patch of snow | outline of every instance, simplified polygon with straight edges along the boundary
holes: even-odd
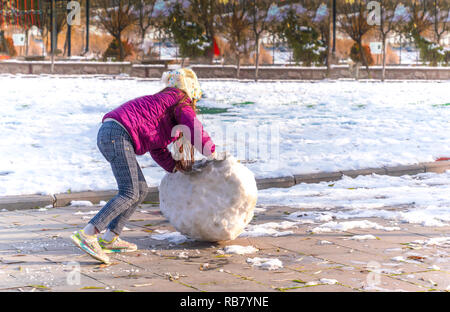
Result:
[[[253,237],[270,236],[274,237],[290,235],[294,233],[293,231],[278,231],[281,230],[285,230],[291,228],[297,228],[296,223],[297,222],[284,221],[280,222],[271,222],[253,225],[248,225],[240,236],[241,237]]]
[[[359,241],[370,240],[375,240],[378,238],[373,235],[369,234],[365,235],[355,235],[351,237],[347,238],[344,239],[349,240],[355,240]]]
[[[400,230],[400,227],[387,227],[383,226],[371,221],[365,220],[360,221],[354,221],[338,222],[332,221],[321,225],[310,230],[314,233],[324,233],[336,231],[346,231],[357,228],[366,229],[375,229],[380,230],[391,231]]]
[[[94,206],[92,202],[91,201],[83,200],[74,200],[70,202],[70,206]]]
[[[95,215],[100,211],[98,210],[93,210],[86,212],[78,211],[73,214],[75,215]]]
[[[201,80],[205,96],[197,105],[207,107],[226,108],[225,112],[214,114],[199,114],[200,118],[219,149],[225,149],[237,157],[244,138],[239,138],[236,145],[228,140],[222,129],[254,129],[263,124],[273,124],[279,131],[279,142],[283,142],[283,152],[271,159],[264,156],[246,165],[258,177],[269,177],[325,171],[333,171],[432,161],[437,157],[450,155],[449,121],[448,96],[449,82],[415,82],[369,83],[349,81],[327,82],[250,82]],[[0,148],[0,172],[11,172],[0,176],[0,196],[41,193],[54,194],[66,192],[69,188],[74,191],[115,189],[116,184],[108,163],[96,148],[96,137],[103,115],[130,99],[159,92],[162,88],[160,81],[129,80],[83,76],[71,77],[46,76],[24,77],[17,75],[0,75],[0,91],[2,98],[0,131],[6,140]],[[138,160],[149,185],[158,185],[165,172],[147,155]],[[271,140],[258,140],[256,136],[249,136],[249,144],[267,151]],[[303,205],[296,198],[284,196],[279,190],[272,190],[274,196],[292,205]],[[339,202],[319,200],[308,204],[314,207],[337,205]],[[444,196],[427,195],[420,201],[438,203]],[[400,195],[408,194],[419,199],[422,194],[416,195],[415,188],[401,189]],[[360,190],[355,192],[354,208],[360,206]],[[371,200],[372,207],[377,207],[377,202]]]
[[[256,257],[254,258],[249,258],[247,259],[247,263],[265,270],[276,270],[283,267],[282,263],[279,259],[263,258]]]
[[[228,245],[230,246],[225,246],[223,249],[224,253],[229,254],[245,254],[254,253],[258,251],[258,249],[252,246],[248,246],[232,245]]]
[[[339,282],[335,279],[332,279],[322,278],[318,281],[322,284],[334,285],[335,284]]]
[[[179,244],[186,242],[188,238],[179,232],[165,232],[161,234],[152,234],[151,237],[152,239],[159,240],[167,240],[172,243]]]

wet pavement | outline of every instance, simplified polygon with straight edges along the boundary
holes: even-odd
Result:
[[[153,292],[204,291],[267,292],[271,291],[302,292],[331,291],[335,292],[366,291],[450,291],[450,227],[425,227],[420,225],[390,221],[379,218],[364,218],[369,221],[388,227],[397,226],[398,230],[355,229],[320,233],[311,232],[321,223],[297,224],[289,229],[290,234],[255,237],[240,237],[233,241],[209,243],[188,240],[180,244],[164,240],[157,240],[155,234],[176,231],[159,211],[158,203],[142,205],[132,217],[121,237],[137,244],[140,250],[132,253],[112,254],[113,265],[106,266],[85,254],[71,243],[69,237],[73,232],[83,227],[100,207],[88,206],[7,211],[0,212],[0,291],[149,291]],[[265,207],[258,209],[251,224],[286,221],[286,216],[297,209],[286,207]],[[258,250],[247,254],[228,254],[223,249],[229,245],[252,246]]]

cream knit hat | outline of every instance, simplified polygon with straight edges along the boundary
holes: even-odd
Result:
[[[161,81],[168,87],[173,87],[185,91],[188,96],[189,96],[191,100],[198,100],[202,97],[202,92],[195,72],[188,68],[179,69],[163,73]]]

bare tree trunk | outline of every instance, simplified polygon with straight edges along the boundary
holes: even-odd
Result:
[[[381,80],[384,81],[385,81],[386,63],[386,37],[384,34],[382,37],[382,50],[383,48],[382,55],[382,76]]]
[[[329,32],[328,41],[327,51],[326,62],[327,68],[326,77],[329,78],[330,78],[331,68],[330,60],[331,48],[331,31]],[[331,14],[329,14],[329,26],[330,24]]]
[[[66,33],[66,35],[64,45],[63,51],[62,55],[66,55],[66,52],[68,55],[68,37]]]
[[[356,62],[355,65],[355,79],[358,80],[359,80],[359,73],[361,64],[360,62]]]
[[[141,47],[142,59],[144,59],[145,54],[146,56],[145,45],[145,31],[142,31],[141,38]]]
[[[259,65],[259,52],[260,54],[259,47],[259,35],[256,35],[256,43],[255,54],[256,52],[255,59],[255,81],[258,81]]]
[[[45,53],[46,55],[48,50],[49,50],[48,46],[49,48],[49,39],[50,33],[48,30],[46,36],[45,49],[46,53]],[[51,51],[51,46],[50,49]],[[44,39],[43,40],[44,42]]]
[[[435,42],[439,45],[440,45],[442,36],[442,34],[436,34],[437,40],[436,38],[437,42]]]
[[[237,53],[237,67],[236,78],[239,79],[240,77],[240,62],[241,60],[240,53]]]
[[[357,43],[359,47],[360,57],[362,61],[362,66],[363,64],[366,68],[367,74],[368,74],[368,78],[370,78],[370,72],[368,62],[366,59],[365,54],[363,48],[362,39],[359,39],[357,42]],[[357,69],[358,75],[359,73],[359,66]]]
[[[124,54],[124,49],[121,38],[121,32],[119,32],[116,38],[118,40],[119,50],[119,60],[122,61],[123,61],[125,57]]]
[[[29,50],[29,29],[27,28],[25,32],[25,56],[28,56]]]

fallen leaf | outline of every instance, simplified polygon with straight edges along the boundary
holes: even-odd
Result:
[[[408,256],[407,259],[421,261],[425,260],[425,257],[419,256]]]
[[[25,287],[31,287],[41,289],[50,289],[49,287],[42,285],[28,285]]]
[[[105,289],[105,287],[90,286],[87,286],[80,288],[80,290],[84,290],[95,289]]]
[[[140,275],[134,274],[127,274],[129,275],[117,276],[112,276],[115,278],[120,278],[133,279],[137,279],[141,277]]]
[[[132,286],[134,287],[142,287],[154,285],[151,283],[146,283],[144,284],[136,284]]]
[[[100,269],[108,267],[114,265],[119,264],[116,262],[114,263],[107,264],[103,263],[93,269]]]

